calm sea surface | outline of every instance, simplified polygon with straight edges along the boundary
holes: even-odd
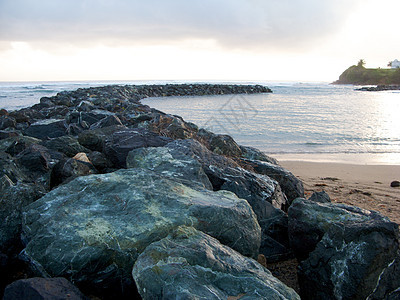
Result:
[[[279,159],[287,160],[331,161],[364,164],[400,164],[400,91],[370,92],[355,91],[353,86],[338,86],[325,83],[299,83],[253,82],[267,85],[273,90],[273,94],[185,97],[149,98],[141,102],[170,114],[180,115],[186,120],[217,133],[224,133],[233,136],[238,143],[258,148]],[[40,97],[54,95],[61,90],[73,90],[81,87],[98,86],[115,83],[152,84],[165,82],[44,82],[40,83],[0,83],[0,108],[19,109],[39,102]]]

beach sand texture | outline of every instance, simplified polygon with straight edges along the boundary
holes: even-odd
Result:
[[[334,203],[342,203],[357,206],[365,209],[377,211],[400,225],[400,188],[395,188],[390,186],[391,182],[396,180],[400,181],[400,165],[359,165],[335,163],[326,163],[298,161],[280,161],[281,165],[289,170],[303,182],[307,199],[314,191],[323,191],[327,192]]]

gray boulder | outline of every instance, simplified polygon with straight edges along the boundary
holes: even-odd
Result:
[[[104,293],[121,293],[121,287],[128,295],[134,286],[129,273],[138,255],[150,244],[167,236],[173,228],[182,225],[189,225],[205,232],[244,255],[255,257],[258,253],[261,233],[256,217],[247,202],[226,191],[214,192],[206,190],[195,190],[148,170],[136,169],[129,169],[101,175],[91,175],[78,178],[53,190],[37,201],[27,207],[23,220],[24,241],[26,245],[23,256],[40,276],[63,276],[80,285],[89,286],[92,290]]]
[[[27,300],[25,299],[34,300],[84,300],[89,299],[80,292],[80,290],[65,278],[30,278],[28,279],[23,279],[15,281],[6,287],[3,300]]]
[[[298,295],[291,289],[272,276],[270,272],[254,260],[244,257],[235,251],[223,245],[217,240],[191,227],[182,226],[165,238],[148,246],[137,260],[132,271],[133,277],[138,287],[139,292],[143,299],[270,299],[301,299]]]
[[[294,251],[301,263],[298,274],[302,298],[307,299],[365,299],[379,287],[386,291],[387,284],[382,279],[382,273],[395,260],[399,246],[398,235],[398,225],[383,217],[379,213],[341,204],[319,203],[303,199],[296,199],[289,209],[289,236]]]

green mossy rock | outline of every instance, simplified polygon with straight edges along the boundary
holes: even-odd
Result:
[[[26,245],[24,256],[41,276],[66,277],[80,286],[88,287],[93,290],[100,288],[115,292],[132,287],[133,283],[130,274],[133,265],[138,256],[148,245],[165,237],[175,228],[181,225],[193,226],[216,238],[222,243],[231,247],[244,255],[255,257],[260,246],[261,232],[254,213],[247,202],[226,191],[214,192],[207,190],[196,190],[148,170],[140,169],[129,169],[107,174],[80,177],[50,192],[40,199],[26,208],[23,220],[23,229]]]
[[[143,299],[254,299],[301,299],[294,291],[272,276],[271,272],[252,259],[243,256],[230,248],[223,245],[217,240],[191,227],[182,226],[167,237],[150,245],[138,258],[132,271],[139,292]]]

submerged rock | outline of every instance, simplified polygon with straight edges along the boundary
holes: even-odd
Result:
[[[291,289],[272,276],[270,272],[254,260],[244,257],[230,248],[223,245],[217,240],[190,227],[181,226],[167,237],[148,246],[138,258],[132,271],[133,277],[138,287],[138,291],[144,299],[261,299],[301,299],[298,295]]]
[[[299,260],[301,261],[298,273],[302,299],[365,299],[379,288],[386,292],[387,283],[382,278],[383,271],[390,266],[396,258],[399,245],[399,236],[398,225],[390,221],[376,212],[364,210],[360,208],[339,204],[319,203],[303,199],[296,199],[289,209],[289,235],[292,247]]]
[[[64,276],[80,286],[84,286],[94,291],[121,294],[121,289],[133,292],[133,283],[129,273],[138,255],[150,244],[167,236],[171,230],[181,225],[193,226],[216,238],[222,243],[231,247],[244,255],[255,257],[260,246],[260,229],[253,211],[247,202],[226,191],[214,192],[206,190],[195,190],[147,170],[139,169],[130,169],[102,175],[92,175],[78,178],[52,191],[26,208],[23,227],[26,246],[23,256],[40,276]]]

